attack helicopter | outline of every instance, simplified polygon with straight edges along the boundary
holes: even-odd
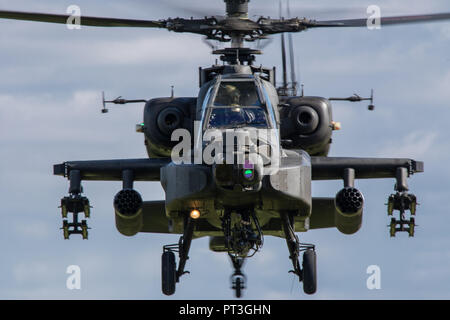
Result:
[[[227,253],[234,268],[231,281],[237,297],[241,297],[247,280],[242,270],[244,262],[262,248],[264,236],[282,237],[286,242],[294,273],[302,283],[305,294],[313,294],[317,291],[316,254],[314,245],[301,242],[296,233],[325,228],[336,228],[344,234],[354,234],[361,228],[365,196],[355,187],[355,179],[395,178],[394,193],[388,197],[388,213],[391,217],[390,234],[393,238],[399,231],[414,236],[417,199],[409,190],[407,180],[411,175],[425,171],[423,161],[399,158],[372,158],[328,157],[333,131],[339,129],[339,124],[333,121],[331,100],[343,100],[353,102],[370,100],[369,110],[373,110],[373,91],[370,99],[356,95],[346,98],[330,98],[306,96],[297,92],[298,86],[293,76],[291,84],[287,82],[285,39],[283,35],[319,28],[367,27],[368,19],[318,21],[305,18],[278,18],[261,17],[254,21],[248,17],[249,0],[225,0],[227,15],[193,19],[140,20],[79,16],[79,22],[82,26],[160,28],[181,33],[201,34],[209,41],[229,43],[229,47],[212,51],[222,61],[210,67],[199,67],[199,94],[194,97],[166,97],[147,100],[128,100],[120,97],[110,101],[103,99],[103,113],[109,112],[105,104],[145,103],[143,121],[135,130],[142,133],[149,158],[112,160],[70,161],[54,165],[53,174],[69,179],[69,195],[61,199],[64,239],[79,233],[84,240],[88,238],[87,219],[80,220],[80,215],[90,218],[91,208],[89,199],[83,195],[82,181],[122,181],[122,188],[113,199],[117,231],[126,236],[133,236],[139,233],[164,233],[181,235],[178,243],[162,246],[162,293],[172,296],[185,271],[192,240],[209,236],[211,251]],[[262,51],[244,46],[277,34],[282,34],[283,84],[277,88],[276,69],[255,65],[255,59]],[[0,10],[0,18],[66,24],[72,17],[68,15],[8,11]],[[167,197],[160,201],[144,201],[134,186],[134,181],[160,181]],[[379,18],[382,26],[445,20],[450,19],[450,13]],[[311,196],[311,183],[315,180],[343,180],[343,188],[330,198],[316,198]]]

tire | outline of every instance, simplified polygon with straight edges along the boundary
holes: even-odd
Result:
[[[316,259],[316,254],[314,250],[308,250],[304,252],[303,257],[303,289],[305,293],[310,295],[315,293],[317,289],[317,282]]]
[[[168,295],[172,295],[175,293],[176,285],[176,269],[175,254],[171,251],[167,251],[162,254],[162,290],[163,294]]]
[[[239,278],[236,278],[235,285],[235,292],[236,298],[240,298],[242,297],[242,293],[241,291],[242,289],[241,278],[237,277]]]

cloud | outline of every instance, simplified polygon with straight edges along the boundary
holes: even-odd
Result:
[[[379,155],[381,157],[387,155],[391,157],[410,157],[419,159],[427,156],[435,150],[437,149],[436,141],[439,136],[438,132],[434,131],[416,131],[410,133],[397,142],[387,142],[387,144],[384,148],[380,150]]]
[[[48,239],[50,234],[50,229],[52,226],[47,223],[42,221],[21,220],[13,223],[15,224],[12,229],[15,234],[24,239],[27,239],[31,241],[42,240]]]

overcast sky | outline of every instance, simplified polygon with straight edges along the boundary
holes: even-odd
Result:
[[[52,164],[73,160],[146,157],[142,134],[134,132],[134,126],[142,121],[142,105],[112,107],[109,114],[101,114],[101,91],[105,90],[108,98],[147,99],[169,95],[173,84],[176,96],[196,96],[198,91],[198,67],[211,65],[215,58],[199,36],[156,30],[89,28],[69,30],[63,25],[0,20],[0,217],[0,298],[7,299],[167,299],[160,292],[160,257],[163,245],[178,242],[178,236],[143,234],[130,238],[123,237],[115,229],[112,200],[121,183],[84,182],[84,190],[94,207],[90,221],[90,238],[87,242],[74,235],[69,242],[62,239],[59,199],[67,194],[68,181],[52,175]],[[419,198],[416,238],[401,234],[393,239],[389,237],[385,201],[393,191],[394,180],[358,181],[356,185],[364,194],[366,201],[363,226],[355,236],[345,236],[334,229],[314,231],[299,235],[302,241],[316,244],[318,259],[318,293],[312,297],[304,295],[300,284],[288,272],[292,266],[284,239],[266,237],[264,248],[244,266],[248,281],[244,297],[250,299],[450,299],[450,216],[447,202],[450,194],[450,134],[448,129],[450,118],[450,22],[390,27],[375,31],[360,29],[311,30],[294,36],[295,49],[300,77],[307,95],[330,96],[368,95],[374,87],[376,111],[367,111],[366,104],[334,103],[334,120],[342,122],[342,130],[334,134],[331,156],[408,157],[425,161],[425,173],[410,178],[410,188]],[[0,0],[0,9],[64,13],[69,5],[79,5],[84,15],[154,19],[190,15],[198,10],[222,14],[224,9],[223,1],[144,1],[92,0],[62,1]],[[233,299],[229,279],[232,269],[226,255],[210,252],[207,239],[194,240],[187,268],[192,274],[183,276],[174,299]],[[380,5],[383,15],[450,12],[450,4],[446,0],[400,1],[338,1],[309,1],[291,0],[293,15],[326,19],[364,17],[367,5]],[[281,65],[279,37],[275,37],[257,61],[269,67]],[[160,183],[137,183],[136,188],[147,201],[165,199]],[[251,14],[278,15],[278,2],[265,0],[251,0]],[[377,264],[381,269],[381,290],[366,289],[366,268]],[[70,264],[81,267],[81,290],[68,290],[66,269]],[[333,196],[342,186],[342,182],[313,183],[314,196]],[[187,2],[193,7],[183,12]]]

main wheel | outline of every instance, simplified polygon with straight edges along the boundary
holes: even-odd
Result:
[[[176,267],[175,254],[171,251],[167,251],[162,254],[162,292],[166,295],[172,295],[175,293],[176,285]]]
[[[317,289],[317,283],[316,260],[316,254],[314,250],[306,250],[303,255],[303,289],[306,294],[314,294]]]

